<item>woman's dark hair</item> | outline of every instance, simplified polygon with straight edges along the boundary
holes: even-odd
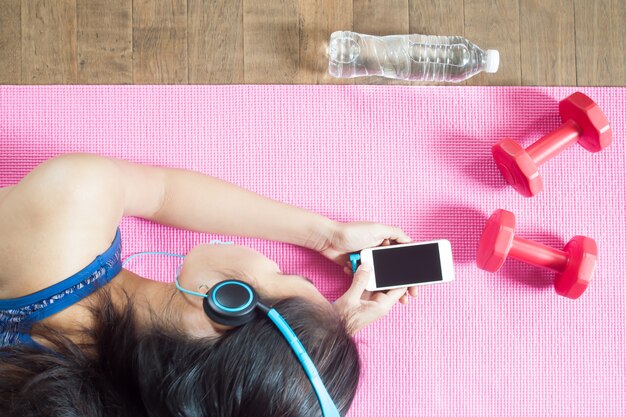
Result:
[[[142,328],[138,327],[132,301],[127,296],[123,306],[115,306],[108,291],[101,289],[94,311],[95,326],[87,332],[89,343],[78,345],[56,331],[39,324],[31,333],[45,339],[53,349],[45,351],[23,346],[0,349],[0,415],[7,417],[142,417],[265,417],[322,417],[319,402],[301,365],[276,327],[268,318],[258,315],[252,322],[225,332],[221,337],[196,339],[158,323]],[[342,320],[333,309],[313,304],[301,298],[289,298],[273,303],[274,307],[292,327],[313,360],[330,395],[343,416],[348,410],[356,392],[360,369],[357,349]]]

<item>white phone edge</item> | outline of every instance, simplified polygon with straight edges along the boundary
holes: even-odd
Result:
[[[406,285],[383,287],[376,287],[375,271],[375,267],[373,263],[373,259],[372,252],[376,250],[386,250],[400,247],[415,246],[436,243],[438,243],[439,247],[440,260],[442,273],[442,280],[421,283],[417,283],[410,286],[421,286],[449,282],[454,280],[454,268],[451,245],[449,241],[444,239],[422,242],[415,242],[406,244],[383,246],[372,248],[368,248],[361,251],[361,263],[365,263],[374,267],[374,271],[371,272],[371,276],[366,288],[367,291],[376,291],[400,288],[407,288]]]

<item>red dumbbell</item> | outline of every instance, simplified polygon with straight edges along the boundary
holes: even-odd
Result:
[[[525,149],[512,140],[507,138],[492,147],[492,153],[498,167],[504,177],[518,192],[527,197],[532,197],[543,190],[543,184],[538,171],[538,167],[570,146],[577,142],[590,152],[597,152],[610,145],[612,138],[611,128],[606,117],[598,105],[586,95],[577,92],[562,100],[559,104],[559,113],[563,122],[561,126],[543,137]]]
[[[560,295],[574,299],[579,297],[589,285],[595,269],[597,258],[597,246],[593,239],[583,236],[576,236],[567,243],[563,251],[535,242],[515,236],[515,217],[513,213],[500,209],[494,212],[488,220],[479,242],[477,257],[477,263],[480,268],[492,272],[499,270],[508,256],[536,266],[553,270],[558,272],[554,283],[556,292]]]

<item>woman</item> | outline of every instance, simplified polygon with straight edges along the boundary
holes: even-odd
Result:
[[[200,232],[253,237],[286,242],[310,248],[342,266],[348,274],[347,254],[368,247],[411,240],[400,229],[372,223],[338,223],[316,214],[262,197],[217,179],[190,171],[132,164],[124,161],[85,154],[70,154],[45,161],[16,185],[0,189],[0,351],[0,410],[7,416],[321,416],[322,412],[311,382],[276,327],[262,314],[240,327],[227,326],[207,317],[201,298],[177,290],[173,284],[151,281],[121,268],[118,224],[123,216],[137,216],[167,225]],[[303,344],[341,416],[347,412],[355,393],[359,374],[358,355],[351,335],[388,312],[394,303],[416,295],[416,288],[367,293],[368,266],[360,266],[348,291],[331,305],[305,277],[282,274],[277,264],[249,248],[233,245],[198,245],[186,255],[178,280],[180,287],[204,293],[221,281],[235,278],[251,286],[263,301],[281,314]]]

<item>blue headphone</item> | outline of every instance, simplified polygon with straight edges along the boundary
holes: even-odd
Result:
[[[181,291],[188,294],[204,297],[203,305],[204,311],[210,319],[218,323],[229,326],[240,326],[252,320],[260,311],[268,316],[285,338],[296,355],[309,379],[321,405],[323,417],[340,417],[339,413],[320,377],[316,368],[301,342],[288,324],[277,311],[261,302],[253,288],[246,283],[238,280],[226,280],[215,285],[205,294],[187,290],[181,287],[176,277],[176,287]]]
[[[274,323],[296,355],[310,381],[320,403],[323,417],[341,417],[339,412],[322,381],[316,368],[301,342],[283,317],[274,309],[266,305],[261,301],[252,287],[244,282],[232,279],[223,281],[210,288],[206,294],[188,290],[180,286],[178,279],[180,271],[180,266],[175,277],[176,288],[184,293],[204,298],[203,303],[203,308],[208,317],[217,323],[229,326],[240,326],[252,320],[260,312],[267,315],[270,320]],[[145,254],[161,254],[183,258],[183,255],[173,254],[162,252],[145,252],[133,255],[125,260],[124,264],[136,255]]]

